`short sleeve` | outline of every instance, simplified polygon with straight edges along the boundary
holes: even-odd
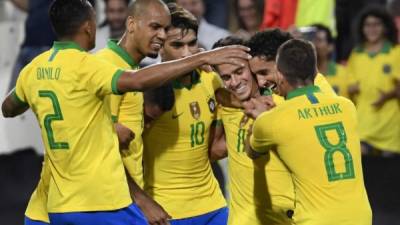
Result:
[[[108,62],[92,55],[88,55],[86,59],[80,68],[80,72],[86,77],[88,88],[92,91],[98,96],[105,96],[111,94],[117,94],[115,95],[121,94],[118,90],[117,84],[120,77],[124,71],[115,66]]]
[[[251,134],[250,141],[250,145],[253,150],[260,153],[266,153],[270,148],[272,146],[275,144],[274,139],[273,125],[271,121],[273,121],[271,117],[269,112],[267,112],[262,114],[259,118],[257,118],[253,125],[252,136]]]
[[[27,96],[26,95],[26,91],[24,88],[24,84],[26,81],[26,74],[30,72],[31,70],[29,65],[28,65],[21,71],[18,77],[14,91],[13,90],[12,95],[15,101],[16,102],[22,105],[26,105],[28,102]]]

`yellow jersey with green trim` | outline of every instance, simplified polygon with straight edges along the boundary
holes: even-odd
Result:
[[[244,142],[246,138],[249,127],[253,124],[253,120],[245,115],[242,110],[223,107],[218,107],[218,117],[221,119],[225,133],[226,142],[228,153],[229,189],[230,193],[228,225],[238,225],[249,224],[253,225],[274,224],[292,224],[292,220],[288,217],[287,212],[295,209],[294,201],[295,197],[293,181],[290,173],[275,152],[253,161],[247,155],[244,149]]]
[[[143,173],[142,160],[143,150],[142,135],[144,122],[143,119],[143,92],[128,92],[123,95],[111,95],[110,99],[111,111],[114,121],[122,124],[132,130],[135,135],[134,139],[130,144],[128,150],[122,150],[122,159],[129,174],[140,187],[143,187]],[[123,69],[138,69],[139,67],[133,60],[126,51],[119,46],[115,40],[109,40],[106,48],[99,50],[95,55]]]
[[[49,162],[47,155],[45,153],[44,158],[42,165],[42,168],[39,182],[36,188],[32,194],[25,212],[25,216],[32,220],[41,221],[48,223],[50,223],[47,211],[47,199],[49,187],[49,183],[51,175],[50,171]]]
[[[387,41],[380,52],[376,54],[370,54],[361,47],[356,47],[351,54],[348,63],[348,70],[354,81],[359,84],[359,93],[355,100],[357,108],[359,121],[359,130],[361,140],[379,149],[396,152],[400,152],[400,106],[397,99],[388,100],[378,111],[372,104],[380,98],[382,92],[389,92],[395,89],[394,80],[400,80],[400,46],[391,46]]]
[[[117,82],[123,71],[112,65],[82,50],[75,42],[55,42],[53,48],[41,54],[23,69],[17,81],[14,97],[23,104],[28,104],[36,115],[40,126],[43,141],[49,160],[51,177],[49,183],[47,209],[49,213],[77,212],[82,211],[103,211],[119,209],[129,205],[132,203],[118,146],[118,140],[111,119],[109,104],[105,97],[113,93],[118,95]]]
[[[349,98],[348,90],[349,82],[349,77],[346,72],[346,70],[344,66],[331,61],[328,65],[328,70],[325,76],[326,79],[336,93],[337,95]]]
[[[214,73],[207,73],[203,71],[191,74],[192,84],[186,87],[177,81],[174,82],[175,103],[171,111],[166,112],[152,123],[150,128],[145,130],[143,135],[144,149],[144,174],[145,190],[175,219],[179,219],[202,215],[226,206],[226,203],[218,184],[212,172],[208,155],[209,135],[210,126],[216,117],[215,112],[216,103],[214,94],[216,90],[222,86],[222,80]]]
[[[296,198],[296,206],[293,218],[296,224],[325,225],[337,224],[344,225],[372,225],[372,214],[364,184],[361,159],[360,141],[357,130],[357,112],[351,101],[343,97],[328,95],[319,91],[318,87],[312,86],[296,89],[288,94],[285,102],[259,116],[254,123],[253,132],[250,138],[250,145],[256,152],[265,153],[274,148],[293,176]]]

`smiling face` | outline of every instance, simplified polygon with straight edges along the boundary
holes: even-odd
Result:
[[[198,52],[198,47],[197,36],[195,32],[191,29],[184,31],[180,28],[171,27],[167,32],[167,38],[164,46],[160,53],[161,53],[162,61],[167,61],[184,58],[192,55]]]
[[[245,100],[251,97],[252,94],[258,92],[258,87],[256,82],[251,73],[248,62],[245,60],[241,60],[244,66],[235,65],[229,64],[223,64],[216,66],[216,68],[226,88],[232,91],[238,96],[240,100]]]
[[[366,41],[371,43],[375,43],[381,41],[384,37],[384,27],[383,23],[381,19],[373,16],[367,16],[364,21],[363,26],[363,31]]]
[[[276,85],[276,83],[274,77],[276,74],[276,64],[274,60],[266,60],[266,58],[262,56],[256,56],[249,60],[249,61],[251,72],[256,76],[258,85],[261,88],[269,88],[275,91]]]
[[[151,4],[146,7],[146,11],[142,13],[135,18],[129,16],[127,21],[129,30],[134,33],[133,40],[138,51],[141,55],[156,58],[165,41],[166,37],[166,28],[170,23],[170,16],[169,11],[164,5],[158,4]]]

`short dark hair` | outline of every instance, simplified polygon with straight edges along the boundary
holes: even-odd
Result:
[[[51,5],[49,11],[49,15],[52,26],[58,38],[69,37],[75,35],[82,24],[87,21],[91,19],[92,13],[93,8],[89,1],[85,0],[55,0]]]
[[[172,85],[171,83],[164,85],[157,88],[151,89],[144,92],[144,100],[146,104],[151,104],[159,106],[159,108],[163,111],[167,111],[171,110],[175,103],[175,98]]]
[[[187,10],[179,6],[175,3],[168,3],[167,5],[171,15],[171,24],[169,28],[173,27],[174,28],[178,28],[182,30],[183,34],[187,34],[188,30],[193,30],[196,34],[197,35],[198,34],[198,30],[199,24],[195,16],[192,14]]]
[[[316,64],[316,57],[314,48],[312,44],[308,41],[297,39],[286,41],[278,50],[277,69],[283,74],[289,83],[293,85],[301,82],[310,81],[314,81],[315,77],[317,73]]]
[[[379,5],[374,4],[370,5],[369,5],[362,10],[358,16],[357,22],[355,27],[356,41],[357,44],[363,44],[366,40],[366,38],[363,31],[363,27],[366,19],[368,16],[372,16],[380,19],[383,24],[385,32],[384,34],[385,38],[393,44],[397,44],[397,29],[393,20],[393,19],[387,10],[383,7]]]
[[[323,32],[325,33],[327,38],[327,42],[330,44],[333,44],[334,42],[334,38],[333,38],[331,30],[326,26],[322,24],[314,24],[311,26],[315,28],[317,32]]]
[[[233,45],[244,45],[244,40],[242,38],[235,36],[227,36],[227,37],[219,39],[218,41],[213,44],[212,49],[214,49],[220,47],[228,46]]]
[[[277,53],[279,47],[284,43],[289,40],[293,38],[290,33],[281,30],[277,28],[275,29],[268,29],[257,33],[247,41],[246,45],[251,49],[250,54],[254,57],[260,56],[265,57],[267,61],[275,60]]]

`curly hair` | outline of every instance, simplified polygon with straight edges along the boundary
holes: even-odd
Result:
[[[381,20],[385,28],[385,33],[384,35],[387,40],[393,44],[397,44],[397,30],[393,20],[387,9],[378,5],[369,5],[362,10],[359,15],[358,18],[355,28],[356,40],[356,44],[361,44],[367,41],[367,40],[363,31],[363,27],[366,19],[369,16],[375,17]]]
[[[246,46],[251,49],[250,53],[253,57],[260,56],[265,57],[267,61],[275,60],[279,47],[284,43],[289,40],[293,39],[290,33],[281,30],[276,28],[277,29],[268,29],[257,33],[246,42]]]

